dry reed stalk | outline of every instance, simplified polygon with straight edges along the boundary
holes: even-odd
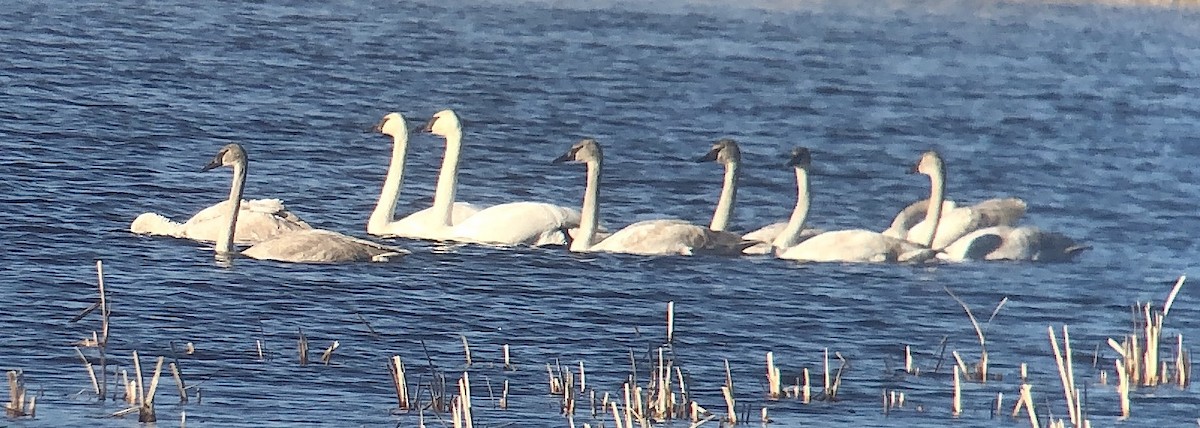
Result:
[[[14,418],[27,416],[31,418],[35,416],[35,406],[36,402],[35,398],[31,397],[27,400],[27,393],[23,373],[18,370],[11,370],[7,372],[7,377],[9,385],[10,400],[6,407],[6,414],[10,417]]]
[[[802,401],[803,403],[807,404],[811,402],[811,383],[810,372],[807,367],[803,369],[803,376]]]
[[[953,390],[952,411],[952,415],[956,417],[961,414],[961,376],[962,370],[959,366],[955,366],[953,372]]]
[[[674,302],[670,300],[667,304],[667,326],[666,343],[669,344],[673,343],[674,323]]]
[[[160,355],[157,360],[153,376],[148,390],[145,390],[140,364],[137,360],[136,351],[135,354],[135,365],[137,377],[139,396],[138,404],[139,422],[146,423],[156,422],[156,416],[153,404],[153,401],[161,375],[164,359]]]
[[[736,411],[734,398],[730,387],[724,385],[721,389],[727,406],[727,417],[725,421],[732,425],[737,425],[737,420]]]
[[[466,367],[470,367],[472,364],[472,357],[467,338],[463,335],[460,335],[462,341],[465,357],[465,363]]]
[[[125,389],[125,399],[128,404],[137,404],[137,396],[136,392],[137,386],[135,381],[130,381],[126,370],[121,370],[121,379],[122,385]]]
[[[473,428],[473,421],[471,395],[469,378],[469,374],[464,371],[462,376],[459,381],[459,395],[462,411],[463,421],[465,424],[465,428]]]
[[[323,353],[321,359],[324,365],[328,365],[331,361],[332,355],[335,350],[340,346],[340,342],[335,340]]]
[[[1073,426],[1079,426],[1080,422],[1081,410],[1082,404],[1078,402],[1079,393],[1075,388],[1073,376],[1073,365],[1070,345],[1068,328],[1064,324],[1063,329],[1063,346],[1065,353],[1061,351],[1057,338],[1052,327],[1048,327],[1048,331],[1055,357],[1055,358],[1064,392],[1068,413]]]
[[[102,318],[101,335],[96,338],[97,348],[99,352],[101,369],[98,395],[101,401],[105,400],[107,393],[107,370],[106,357],[107,345],[110,329],[110,317],[111,313],[106,294],[106,290],[104,281],[103,266],[102,260],[96,260],[98,290],[99,294],[99,304]],[[95,331],[92,336],[96,337]]]
[[[396,394],[398,401],[398,407],[405,410],[410,409],[410,400],[405,371],[403,363],[398,355],[394,355],[389,361],[388,367]]]
[[[769,387],[769,392],[768,397],[772,399],[778,399],[782,396],[781,379],[780,370],[775,366],[774,361],[773,352],[767,352],[766,357],[766,374]]]
[[[186,391],[186,387],[179,370],[175,363],[170,363],[169,366],[176,384],[178,393],[180,394],[180,403],[188,403],[188,397]]]
[[[726,358],[724,361],[725,374],[726,376],[725,382],[725,386],[729,389],[731,394],[732,394],[734,390],[729,362]]]
[[[185,354],[188,355],[192,355],[194,354],[196,350],[194,344],[191,342],[187,342],[185,345]]]
[[[503,383],[503,389],[500,401],[499,402],[499,408],[503,410],[503,409],[507,409],[509,388],[509,382],[506,378]],[[595,412],[593,410],[593,417]]]
[[[510,350],[508,344],[504,344],[502,347],[503,353],[503,366],[505,370],[514,370],[514,368],[510,362]]]
[[[993,418],[1001,413],[1003,406],[1003,392],[997,392],[997,396],[995,400],[995,405],[993,411]]]
[[[1180,332],[1177,336],[1177,346],[1175,362],[1176,374],[1176,384],[1181,388],[1186,388],[1190,383],[1190,373],[1191,365],[1190,358],[1187,351],[1183,346],[1183,340],[1182,335]]]
[[[82,361],[87,371],[95,394],[100,395],[100,388],[94,367],[78,347],[75,348],[75,350]]]
[[[1129,418],[1130,414],[1130,405],[1129,394],[1130,386],[1128,376],[1122,368],[1122,360],[1119,358],[1113,362],[1116,366],[1116,370],[1118,377],[1117,391],[1119,399],[1121,412],[1121,416],[1120,420],[1125,420]]]
[[[1034,407],[1031,391],[1032,385],[1024,384],[1021,388],[1021,399],[1024,403],[1026,411],[1028,415],[1031,424],[1031,428],[1040,428],[1040,426]]]
[[[265,359],[263,349],[262,342],[260,339],[256,339],[256,346],[257,356],[259,361],[263,361]]]
[[[760,418],[761,423],[765,425],[771,422],[771,421],[768,416],[768,411],[766,407],[762,407],[764,408],[761,408],[761,420]]]
[[[579,372],[579,392],[585,392],[586,388],[586,376],[584,368],[584,364],[582,360],[578,362]]]
[[[610,405],[612,414],[614,419],[614,423],[616,428],[624,428],[625,426],[621,417],[621,413],[618,408],[617,403],[614,401],[609,403]]]
[[[553,369],[549,363],[547,363],[546,368],[549,378],[549,392],[553,395],[558,395],[563,393],[562,389],[563,387],[561,378],[555,373]]]
[[[905,350],[905,358],[904,362],[905,366],[905,372],[909,374],[914,374],[913,369],[913,365],[911,351],[909,345],[905,345],[904,352]]]
[[[299,361],[301,366],[307,365],[308,361],[308,350],[309,350],[307,338],[305,336],[302,329],[298,328],[298,333],[299,337],[298,342],[298,347]]]
[[[981,327],[973,313],[964,301],[957,297],[948,287],[944,287],[945,291],[962,307],[967,314],[972,325],[977,335],[981,347],[980,362],[977,367],[976,373],[972,374],[966,370],[966,367],[955,352],[955,357],[959,360],[959,364],[963,369],[963,374],[969,379],[973,376],[977,376],[977,380],[983,383],[987,382],[988,363],[989,359],[987,350],[985,337]],[[1008,299],[1006,297],[1001,300],[993,311],[988,321],[989,323],[998,313]]]

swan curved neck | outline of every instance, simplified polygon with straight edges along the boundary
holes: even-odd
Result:
[[[802,168],[796,168],[795,171],[797,183],[797,202],[786,226],[771,245],[777,249],[786,249],[797,245],[800,241],[801,235],[808,215],[810,204],[810,181],[806,170]]]
[[[733,215],[733,211],[736,199],[739,164],[738,162],[727,162],[725,169],[724,181],[722,191],[709,228],[715,231],[722,231],[726,230]]]
[[[931,192],[925,221],[931,226],[927,234],[919,243],[932,248],[941,217],[944,199],[945,173],[940,168],[930,174],[931,188]]]
[[[402,184],[406,158],[408,134],[403,132],[393,136],[393,147],[391,159],[378,202],[368,220],[367,231],[373,234],[382,233],[386,226],[394,220],[396,205]]]
[[[586,187],[581,212],[579,233],[571,243],[570,250],[574,252],[586,251],[594,245],[595,237],[598,226],[599,205],[598,192],[600,184],[601,161],[587,161],[587,176]]]
[[[433,218],[444,226],[448,227],[452,225],[452,209],[456,196],[458,166],[461,149],[461,142],[462,134],[461,130],[456,130],[445,135],[446,143],[446,148],[435,192],[433,206]]]
[[[233,177],[229,197],[229,201],[228,226],[224,234],[219,235],[215,247],[215,251],[219,254],[227,254],[234,253],[234,248],[233,244],[235,235],[237,218],[240,211],[240,206],[244,190],[244,185],[246,177],[246,162],[235,162],[232,167],[233,171]]]

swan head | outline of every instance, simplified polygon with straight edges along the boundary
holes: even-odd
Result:
[[[567,152],[552,161],[554,163],[572,162],[581,163],[601,161],[602,157],[602,153],[599,144],[593,139],[589,138],[585,138],[572,146]]]
[[[401,114],[396,112],[391,112],[384,116],[378,125],[373,129],[377,132],[394,137],[402,135],[407,135],[409,131],[405,120]]]
[[[924,153],[911,171],[913,173],[918,173],[930,176],[941,175],[944,167],[943,162],[940,156],[936,151],[931,150]]]
[[[460,119],[453,110],[448,109],[437,112],[425,125],[424,131],[441,136],[445,136],[454,133],[460,133],[462,127]]]
[[[720,140],[715,143],[707,154],[697,159],[696,162],[699,163],[713,161],[722,164],[734,164],[739,163],[741,159],[740,150],[737,143],[734,140],[726,138]]]
[[[232,166],[236,164],[245,164],[247,161],[247,156],[242,146],[235,143],[231,143],[221,148],[214,158],[200,170],[203,172],[222,166]]]
[[[790,152],[788,161],[787,161],[786,165],[799,169],[807,169],[811,164],[811,153],[809,149],[805,147],[796,147]]]

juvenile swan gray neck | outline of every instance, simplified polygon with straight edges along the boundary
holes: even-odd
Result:
[[[597,142],[592,139],[584,139],[572,146],[568,152],[557,158],[552,162],[557,163],[568,162],[585,163],[587,170],[587,180],[580,217],[579,233],[571,243],[570,250],[574,252],[588,251],[595,243],[595,237],[598,227],[599,206],[598,195],[599,190],[603,155]]]
[[[943,161],[935,151],[929,151],[924,153],[916,166],[914,171],[930,176],[931,192],[925,221],[932,226],[926,236],[916,243],[932,248],[939,225],[942,213],[944,198],[945,174]]]
[[[788,164],[794,167],[797,184],[797,202],[787,224],[771,245],[778,250],[789,248],[797,245],[801,240],[801,232],[803,231],[810,207],[810,182],[807,171],[811,163],[811,156],[807,148],[800,147],[794,150]]]
[[[390,162],[378,202],[368,220],[367,231],[372,234],[380,234],[387,225],[394,220],[396,205],[402,185],[408,141],[408,132],[406,122],[399,113],[389,113],[375,130],[393,137],[393,148]]]
[[[235,252],[233,244],[236,231],[236,224],[244,191],[244,185],[246,177],[247,159],[245,152],[239,144],[230,144],[223,147],[212,161],[200,170],[207,171],[222,166],[232,166],[233,174],[229,197],[229,217],[227,229],[218,236],[214,250],[219,254],[230,254]]]
[[[711,222],[709,229],[716,231],[723,231],[727,229],[732,218],[735,204],[738,183],[740,160],[740,150],[736,142],[731,139],[720,139],[706,155],[698,159],[697,162],[712,161],[723,164],[725,169],[722,191]]]

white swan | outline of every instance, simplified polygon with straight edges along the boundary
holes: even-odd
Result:
[[[330,231],[317,229],[307,229],[279,235],[254,245],[240,252],[241,255],[256,259],[303,263],[327,263],[361,261],[386,261],[390,258],[403,256],[409,254],[408,250],[382,245]],[[219,256],[236,254],[233,241],[239,215],[242,195],[247,172],[247,155],[239,144],[228,144],[221,149],[213,160],[203,167],[202,172],[222,166],[230,166],[234,172],[230,192],[226,228],[216,241],[215,250]]]
[[[240,245],[250,245],[267,240],[275,236],[300,230],[312,229],[309,225],[287,210],[280,199],[241,200],[237,228],[234,243]],[[228,224],[229,201],[223,201],[202,210],[183,223],[179,223],[157,213],[144,213],[137,216],[130,226],[130,232],[141,234],[168,236],[206,242],[216,242]]]
[[[905,233],[904,238],[937,250],[944,248],[967,234],[983,228],[995,226],[1013,226],[1026,212],[1026,202],[1016,198],[990,199],[969,207],[956,207],[946,210],[943,204],[945,191],[945,171],[942,159],[935,151],[928,151],[923,154],[912,171],[930,176],[931,192],[925,218]],[[895,221],[892,226],[898,226]]]
[[[733,214],[733,208],[735,204],[738,179],[738,172],[741,160],[740,148],[733,139],[722,139],[717,142],[707,154],[697,160],[697,162],[713,161],[725,165],[725,171],[724,182],[720,198],[710,226],[712,230],[725,230]],[[752,255],[770,254],[774,252],[773,242],[787,226],[788,222],[784,221],[767,225],[741,236],[742,240],[755,242],[753,245],[743,250],[743,254]],[[809,228],[802,231],[799,239],[803,240],[824,232],[819,230]]]
[[[568,162],[585,163],[587,168],[587,180],[579,232],[570,245],[570,250],[576,252],[596,251],[648,255],[674,255],[709,254],[738,255],[748,244],[735,234],[722,231],[716,231],[681,220],[672,219],[647,220],[632,224],[601,240],[597,239],[599,208],[599,190],[603,156],[599,145],[594,139],[585,139],[573,145],[569,151],[554,160],[555,163]]]
[[[442,219],[438,239],[475,243],[499,245],[562,245],[568,242],[567,230],[579,226],[580,214],[576,210],[548,203],[534,202],[517,202],[495,205],[482,210],[451,227],[447,207],[454,202],[457,182],[458,160],[462,144],[462,125],[456,113],[451,110],[444,110],[435,114],[425,126],[425,131],[446,138],[446,156],[435,197],[433,219]]]
[[[437,212],[433,206],[416,212],[395,221],[396,205],[402,185],[408,142],[409,131],[405,120],[401,114],[393,112],[385,115],[375,130],[393,138],[393,147],[391,159],[378,202],[367,222],[367,232],[372,235],[418,239],[442,239],[445,233],[441,218],[444,213]],[[481,210],[470,203],[454,202],[451,198],[450,224],[455,225],[462,223],[466,219]],[[443,172],[450,163],[457,164],[457,150],[452,157],[448,146],[443,165]],[[442,188],[454,185],[448,182],[445,172],[439,177],[438,190],[443,193]],[[434,206],[440,202],[435,196]]]
[[[786,227],[772,243],[776,249],[778,258],[811,262],[921,262],[934,258],[935,252],[927,248],[905,240],[862,229],[836,231],[821,233],[803,240],[803,227],[807,218],[810,201],[807,170],[811,163],[811,155],[808,149],[802,147],[794,150],[789,164],[795,167],[798,187],[798,197],[796,206]]]

